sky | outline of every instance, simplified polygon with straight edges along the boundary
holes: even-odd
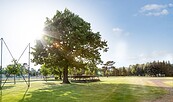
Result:
[[[164,61],[162,60],[173,62],[173,46],[172,48],[173,40],[173,1],[171,0],[81,0],[18,0],[0,0],[0,37],[3,38],[14,57],[14,58],[18,59],[24,50],[26,46],[30,43],[32,48],[34,44],[34,40],[39,38],[40,35],[43,34],[42,29],[44,27],[44,23],[47,17],[51,18],[56,12],[56,10],[62,11],[66,8],[72,12],[78,15],[86,21],[90,23],[92,28],[93,32],[100,32],[102,39],[107,41],[109,49],[108,52],[104,53],[101,52],[101,57],[104,62],[109,61],[116,61],[115,66],[120,67],[124,66],[127,67],[130,65],[138,63],[144,63],[154,61]],[[3,67],[12,61],[10,55],[3,44]],[[19,62],[22,63],[28,63],[28,47],[26,51],[21,58]],[[35,66],[31,63],[31,67],[35,68]]]

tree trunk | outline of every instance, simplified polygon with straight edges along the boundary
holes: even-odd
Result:
[[[63,68],[63,84],[70,84],[69,80],[68,79],[68,66],[67,66]]]
[[[15,80],[16,75],[14,73],[14,84],[16,84],[16,78]]]
[[[62,80],[62,71],[60,71],[59,75],[59,79]]]

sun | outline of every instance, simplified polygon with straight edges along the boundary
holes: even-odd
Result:
[[[29,42],[33,42],[37,39],[40,39],[43,34],[44,25],[45,19],[42,18],[44,17],[39,16],[39,14],[32,12],[30,13],[23,15],[25,14],[20,14],[23,16],[19,17],[18,18],[18,23],[16,25],[15,30],[18,35],[19,36],[23,39],[25,39],[25,41],[29,43]]]
[[[43,27],[44,29],[43,25],[42,25],[38,23],[34,23],[36,24],[32,24],[25,26],[24,25],[23,31],[24,29],[23,33],[24,31],[28,41],[31,42],[36,41],[34,40],[40,39],[43,34]]]
[[[31,29],[33,29],[29,31],[28,34],[29,38],[31,41],[41,39],[41,38],[43,34],[43,25],[38,25],[40,24],[33,26],[32,27]]]
[[[40,39],[43,35],[44,34],[43,31],[44,27],[42,23],[38,22],[25,22],[25,24],[20,23],[22,24],[19,25],[18,23],[18,27],[15,27],[15,29],[13,33],[17,34],[16,35],[15,37],[19,38],[20,39],[25,42],[30,43],[35,42],[35,40]]]

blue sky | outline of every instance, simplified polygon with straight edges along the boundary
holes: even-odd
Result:
[[[15,58],[18,58],[29,42],[33,46],[34,39],[38,38],[38,35],[42,33],[41,30],[46,17],[52,17],[56,13],[56,9],[62,11],[67,8],[84,19],[86,21],[90,23],[94,32],[100,32],[104,40],[108,41],[109,49],[108,53],[102,53],[102,57],[103,61],[112,60],[116,62],[115,67],[127,66],[132,64],[149,62],[155,60],[168,60],[173,63],[173,48],[172,46],[173,42],[172,37],[173,39],[173,1],[171,0],[108,0],[56,0],[31,0],[27,1],[21,0],[0,0],[0,37],[4,39],[13,53]],[[4,55],[3,59],[4,65],[11,62],[10,56],[4,47]],[[27,62],[27,54],[25,54],[20,61],[22,63]]]

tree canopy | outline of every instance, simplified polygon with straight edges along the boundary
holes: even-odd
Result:
[[[63,75],[63,83],[69,83],[68,78],[68,68],[72,68],[74,67],[78,68],[82,68],[86,66],[89,63],[94,63],[95,65],[101,63],[101,55],[99,51],[102,50],[106,52],[108,48],[107,46],[107,42],[102,40],[101,36],[99,32],[94,33],[91,29],[91,24],[85,21],[80,17],[67,9],[65,9],[64,12],[57,11],[53,18],[47,18],[45,24],[44,30],[45,34],[41,40],[37,40],[32,53],[34,58],[31,60],[37,64],[45,64],[49,66],[57,66],[62,69]]]

